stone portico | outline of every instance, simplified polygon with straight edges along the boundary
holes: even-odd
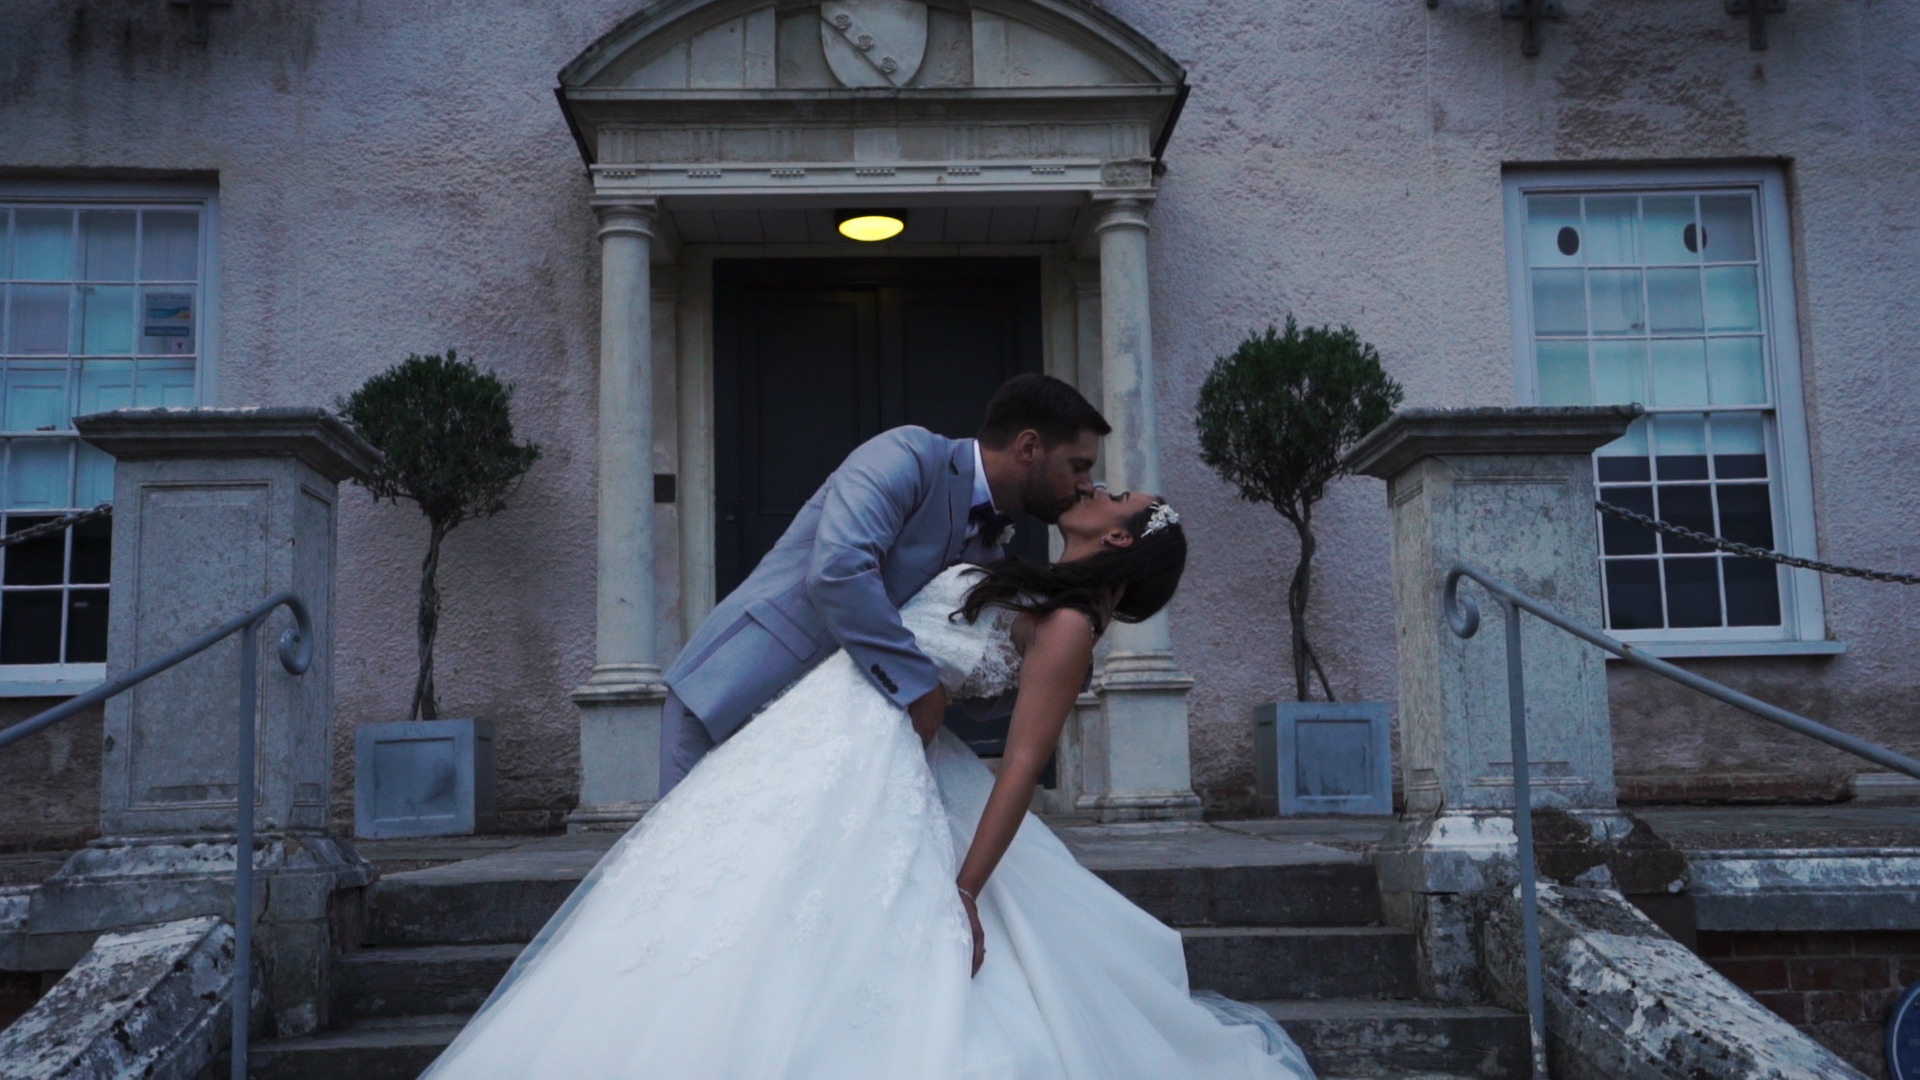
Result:
[[[1038,257],[1042,268],[1044,369],[1082,388],[1114,424],[1102,467],[1114,488],[1160,489],[1148,251],[1158,160],[1186,93],[1180,66],[1114,17],[1071,0],[982,0],[968,5],[858,0],[801,8],[758,0],[666,0],[630,18],[562,70],[560,99],[592,178],[601,260],[596,667],[573,696],[581,711],[581,803],[570,819],[573,829],[624,828],[654,801],[662,666],[715,602],[713,261],[717,258],[796,258],[861,255],[935,259],[984,254]],[[1166,615],[1111,632],[1096,683],[1062,741],[1063,776],[1052,807],[1112,821],[1198,817],[1189,771],[1186,695],[1192,681],[1176,664]],[[904,209],[908,230],[883,248],[841,240],[833,230],[836,209]],[[671,475],[671,502],[655,480]]]

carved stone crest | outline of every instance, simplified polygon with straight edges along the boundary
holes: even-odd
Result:
[[[902,87],[909,83],[919,70],[924,59],[928,34],[928,14],[926,5],[916,0],[824,0],[820,7],[822,42],[827,62],[835,77],[846,87]]]

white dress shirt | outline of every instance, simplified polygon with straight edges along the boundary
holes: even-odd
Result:
[[[990,506],[995,506],[985,473],[980,442],[976,438],[972,445],[975,470],[973,476],[973,491],[970,508],[984,503]],[[970,517],[964,535],[970,540],[980,532],[980,523]]]

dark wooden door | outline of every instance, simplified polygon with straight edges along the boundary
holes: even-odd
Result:
[[[992,392],[1009,376],[1042,367],[1038,262],[1032,259],[860,260],[727,260],[715,263],[716,587],[722,598],[743,580],[834,468],[860,443],[891,427],[913,423],[954,438],[973,436]],[[1026,555],[1045,557],[1044,527],[1020,514],[1015,545]]]

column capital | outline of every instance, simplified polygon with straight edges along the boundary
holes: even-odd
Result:
[[[650,241],[654,239],[659,210],[657,200],[599,196],[592,199],[590,204],[600,221],[598,239],[604,243],[610,236],[619,235],[637,236]]]
[[[1099,234],[1115,228],[1135,229],[1145,232],[1150,228],[1148,213],[1154,200],[1151,193],[1128,193],[1121,195],[1094,194],[1092,201],[1095,216],[1094,233]]]

